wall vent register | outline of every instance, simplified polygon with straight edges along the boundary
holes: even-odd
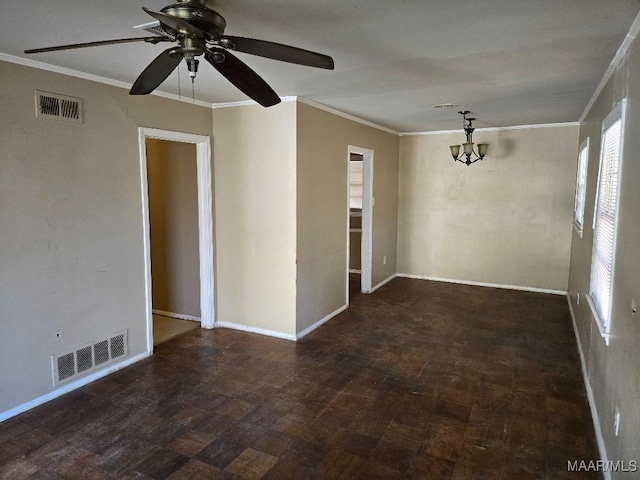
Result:
[[[36,117],[80,124],[83,123],[82,112],[82,103],[81,99],[57,94],[39,91],[35,91]]]
[[[128,352],[127,331],[125,330],[106,338],[74,348],[73,350],[52,357],[53,376],[54,386],[56,386],[98,369],[115,361],[126,356]]]

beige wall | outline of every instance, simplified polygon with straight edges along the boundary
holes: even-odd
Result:
[[[146,139],[150,226],[151,233],[152,285],[153,309],[196,317],[200,317],[200,287],[198,219],[198,203],[196,146],[191,144],[153,139]]]
[[[87,342],[128,328],[130,356],[146,351],[146,332],[142,219],[138,134],[138,127],[143,126],[206,135],[212,132],[211,109],[151,96],[133,98],[123,89],[0,61],[0,226],[0,316],[2,327],[0,341],[0,413],[53,391],[51,356]],[[34,118],[34,89],[83,98],[85,124],[77,125]],[[57,331],[62,331],[62,338],[56,339]]]
[[[623,61],[598,97],[580,128],[580,141],[589,138],[590,143],[583,239],[574,231],[572,245],[569,291],[583,352],[587,366],[589,384],[592,389],[608,458],[612,460],[639,460],[640,425],[640,313],[631,314],[631,299],[640,304],[640,182],[640,163],[637,159],[637,152],[640,148],[640,138],[637,133],[640,128],[640,42],[635,40]],[[585,297],[589,292],[593,232],[592,227],[599,165],[600,139],[603,120],[618,102],[627,97],[627,103],[621,173],[620,198],[614,273],[610,346],[606,345],[598,330]],[[617,406],[621,414],[620,434],[617,438],[613,433],[614,413]],[[631,478],[620,474],[613,474],[613,478]]]
[[[297,108],[297,331],[300,332],[345,305],[347,246],[347,189],[348,145],[374,150],[374,191],[372,284],[375,286],[396,272],[397,215],[398,197],[398,136],[344,118],[299,102]],[[387,256],[387,263],[383,265],[383,256]]]
[[[296,163],[296,106],[294,102],[287,102],[267,109],[256,105],[214,109],[213,114],[213,139],[215,178],[217,309],[217,320],[291,335],[295,335],[296,221]]]
[[[578,126],[553,127],[477,132],[473,140],[488,142],[490,146],[486,160],[469,166],[452,161],[448,146],[463,141],[464,133],[403,136],[400,142],[400,183],[398,251],[398,273],[455,280],[566,291],[568,271]]]

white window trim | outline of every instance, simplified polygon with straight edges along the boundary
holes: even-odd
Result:
[[[590,291],[587,297],[588,304],[597,326],[600,334],[605,341],[606,345],[609,345],[612,320],[611,315],[613,304],[613,295],[615,280],[615,270],[617,247],[617,238],[620,198],[620,180],[616,195],[616,209],[614,221],[613,253],[612,257],[611,276],[611,299],[609,303],[609,323],[605,325],[604,321],[601,317],[592,298],[591,283],[590,278]],[[622,99],[612,110],[603,121],[601,132],[601,138],[604,138],[604,132],[619,119],[621,120],[621,133],[619,149],[620,153],[618,169],[618,178],[621,179],[624,160],[625,115],[627,99]],[[604,141],[601,141],[599,163],[599,169],[592,227],[595,230],[598,211],[598,204],[600,192],[600,178],[602,174]],[[595,235],[592,247],[591,264],[591,268],[593,268],[593,256],[596,248]]]
[[[601,336],[604,340],[606,345],[608,346],[610,341],[610,335],[609,331],[611,322],[609,323],[608,328],[604,328],[604,323],[600,316],[598,312],[595,304],[590,293],[586,295],[588,305],[595,320],[599,332]]]
[[[578,153],[578,162],[576,175],[574,202],[573,227],[581,239],[583,237],[584,223],[584,216],[586,201],[586,191],[588,176],[589,152],[589,137],[587,137],[580,145]],[[582,200],[582,208],[580,213],[582,218],[582,223],[578,223],[577,218],[577,214],[579,187],[581,168],[580,158],[584,158],[585,183],[584,186],[584,197]],[[582,152],[586,152],[584,157],[582,157]]]

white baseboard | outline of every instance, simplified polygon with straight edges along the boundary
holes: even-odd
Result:
[[[600,422],[592,390],[589,379],[587,366],[577,326],[575,314],[570,296],[567,292],[566,296],[569,308],[581,364],[583,379],[587,393],[588,400],[590,407],[591,414],[601,459],[608,465],[608,459]],[[611,473],[605,470],[603,473],[605,480],[611,480]]]
[[[434,281],[441,282],[467,285],[484,287],[505,289],[541,293],[545,293],[557,295],[566,295],[567,291],[549,289],[545,289],[534,287],[520,286],[470,281],[445,278],[427,276],[399,273],[398,272],[397,277]]]
[[[315,323],[301,332],[295,335],[288,334],[281,332],[246,325],[229,322],[219,322],[214,326],[217,328],[225,328],[272,337],[292,341],[296,341],[302,338],[348,308],[348,305],[344,305],[335,311]]]
[[[291,334],[265,329],[257,327],[229,322],[218,322],[215,324],[215,328],[227,328],[231,329],[245,332],[249,333],[253,333],[276,338],[292,341],[296,341],[296,336]]]
[[[311,326],[300,332],[296,336],[296,340],[300,339],[307,335],[331,319],[344,311],[348,308],[348,305],[344,305],[338,309],[311,325]]]
[[[201,323],[201,318],[193,316],[181,314],[159,310],[153,309],[152,312],[153,314],[161,316],[166,317],[197,322]]]
[[[399,274],[394,274],[392,275],[375,286],[372,289],[370,293],[372,293],[386,284],[397,277],[398,275]]]
[[[144,352],[133,357],[126,359],[119,363],[110,365],[104,369],[65,385],[51,392],[36,398],[4,412],[0,412],[0,423],[8,419],[32,409],[61,396],[86,385],[106,376],[116,371],[131,365],[149,356],[149,352]]]

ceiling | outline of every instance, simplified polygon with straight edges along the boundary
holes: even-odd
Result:
[[[462,128],[457,109],[472,110],[477,118],[476,127],[512,126],[578,121],[640,9],[640,0],[458,0],[451,2],[432,0],[211,0],[208,4],[227,19],[226,34],[251,37],[293,45],[333,56],[337,69],[329,71],[288,64],[240,53],[236,54],[264,78],[280,96],[300,96],[400,132],[434,131]],[[165,0],[112,0],[106,1],[68,0],[0,0],[0,52],[25,58],[22,49],[141,35],[131,27],[154,20],[141,10],[142,5],[156,11],[172,2]],[[124,82],[130,83],[167,45],[138,43],[29,55],[30,59]],[[248,99],[204,62],[195,84],[195,99],[213,103],[241,101]],[[178,72],[174,72],[158,89],[166,93],[178,94]],[[179,67],[182,95],[191,98],[191,86],[184,63]],[[461,107],[453,110],[433,109],[433,104],[454,103]]]

